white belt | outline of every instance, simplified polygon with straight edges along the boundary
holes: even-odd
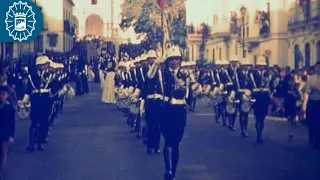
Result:
[[[161,99],[165,101],[169,101],[169,97],[161,95],[162,94],[150,94],[152,95],[148,95],[147,98],[148,99]]]
[[[269,90],[269,88],[257,88],[252,90],[255,92],[268,92]]]
[[[32,93],[41,93],[39,94],[44,93],[49,93],[50,91],[50,89],[39,89],[41,90],[35,89],[37,90],[33,90]]]
[[[185,99],[178,99],[172,98],[170,101],[171,104],[174,105],[182,105],[186,104],[186,103]]]

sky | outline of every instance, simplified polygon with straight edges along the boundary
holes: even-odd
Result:
[[[295,1],[296,0],[187,0],[187,5],[186,3],[187,11],[187,22],[188,24],[193,23],[194,25],[198,25],[202,23],[203,22],[208,23],[212,23],[214,14],[222,15],[223,14],[229,15],[229,12],[233,10],[239,10],[242,5],[244,5],[249,9],[253,10],[254,11],[257,9],[262,10],[266,10],[267,6],[266,5],[267,1],[269,1],[271,10],[274,9],[278,9],[282,7],[288,8],[291,3]]]
[[[276,9],[283,7],[288,8],[290,3],[291,3],[297,0],[186,0],[187,16],[187,24],[193,23],[196,26],[200,25],[203,22],[207,23],[211,25],[213,21],[213,14],[228,16],[230,15],[230,11],[238,11],[242,5],[245,5],[250,11],[255,12],[257,9],[262,10],[267,10],[267,1],[269,1],[271,6],[271,10]],[[121,19],[120,15],[121,11],[121,7],[120,7],[124,0],[114,0],[114,19],[115,25],[119,26],[118,25]],[[127,32],[123,32],[119,31],[121,37],[126,38],[133,37],[134,33],[133,34],[133,29],[129,29]],[[89,0],[74,0],[77,6],[86,6]],[[102,6],[109,6],[110,0],[99,0]]]

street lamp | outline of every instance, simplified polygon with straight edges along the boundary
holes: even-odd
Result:
[[[245,17],[247,10],[245,6],[242,6],[240,9],[240,11],[242,19],[242,49],[243,47],[242,57],[245,58]]]

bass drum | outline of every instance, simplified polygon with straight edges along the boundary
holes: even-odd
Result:
[[[248,113],[249,112],[250,112],[252,105],[250,104],[253,104],[249,101],[243,100],[241,104],[241,108],[242,112]]]
[[[219,104],[223,102],[224,100],[224,96],[221,94],[220,93],[217,97],[217,101]]]
[[[133,114],[139,114],[139,103],[131,103],[130,108],[130,113]]]
[[[235,104],[227,103],[226,110],[227,113],[230,114],[235,114],[236,110],[236,108]]]
[[[24,104],[18,102],[18,105],[16,115],[18,119],[23,120],[28,120],[30,116],[30,112],[31,104],[29,103],[24,105]]]
[[[211,104],[213,107],[218,105],[219,104],[218,99],[218,97],[216,96],[212,97],[211,98]]]

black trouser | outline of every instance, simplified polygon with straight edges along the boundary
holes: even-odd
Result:
[[[247,133],[247,129],[249,120],[249,112],[243,112],[241,109],[240,112],[240,116],[239,121],[242,134],[243,133]]]
[[[255,96],[256,102],[254,106],[254,113],[256,121],[255,128],[256,128],[257,136],[257,141],[261,141],[263,139],[262,136],[264,128],[264,125],[265,119],[268,113],[268,110],[270,101],[270,97],[268,92],[258,92]]]
[[[45,139],[47,136],[47,131],[49,124],[49,119],[50,111],[48,106],[48,109],[40,109],[32,108],[30,117],[31,123],[29,130],[29,144],[30,146],[34,146],[35,142],[37,141],[38,144],[40,144],[44,143]]]
[[[229,128],[234,128],[237,115],[237,110],[235,113],[231,114],[229,114],[227,115],[229,123]]]
[[[163,118],[161,114],[162,114],[162,100],[158,99],[159,100],[147,100],[146,108],[145,113],[146,122],[148,127],[147,136],[148,141],[147,146],[148,149],[153,149],[157,150],[159,149],[160,139],[161,139],[160,122],[162,119]]]
[[[84,73],[81,77],[81,79],[82,89],[84,94],[88,94],[89,92],[89,88],[88,79],[86,75]]]
[[[255,118],[256,120],[255,127],[257,135],[257,141],[259,141],[263,139],[262,136],[264,128],[264,124],[266,116],[266,114],[256,114],[255,112]]]
[[[180,143],[183,137],[185,128],[187,115],[186,111],[186,107],[183,105],[173,105],[167,104],[164,109],[164,118],[162,119],[161,126],[161,131],[164,137],[165,141],[163,152],[165,167],[166,172],[172,172],[173,177],[175,177],[176,172],[179,160],[179,149]]]
[[[320,113],[320,101],[318,100],[312,100],[310,99],[308,100],[306,116],[309,132],[309,143],[315,145],[315,146],[319,146],[320,144],[320,119],[319,121]]]
[[[218,104],[214,107],[215,115],[215,119],[218,123],[221,117],[222,118],[223,124],[224,125],[226,125],[226,104],[227,103],[223,102]]]

